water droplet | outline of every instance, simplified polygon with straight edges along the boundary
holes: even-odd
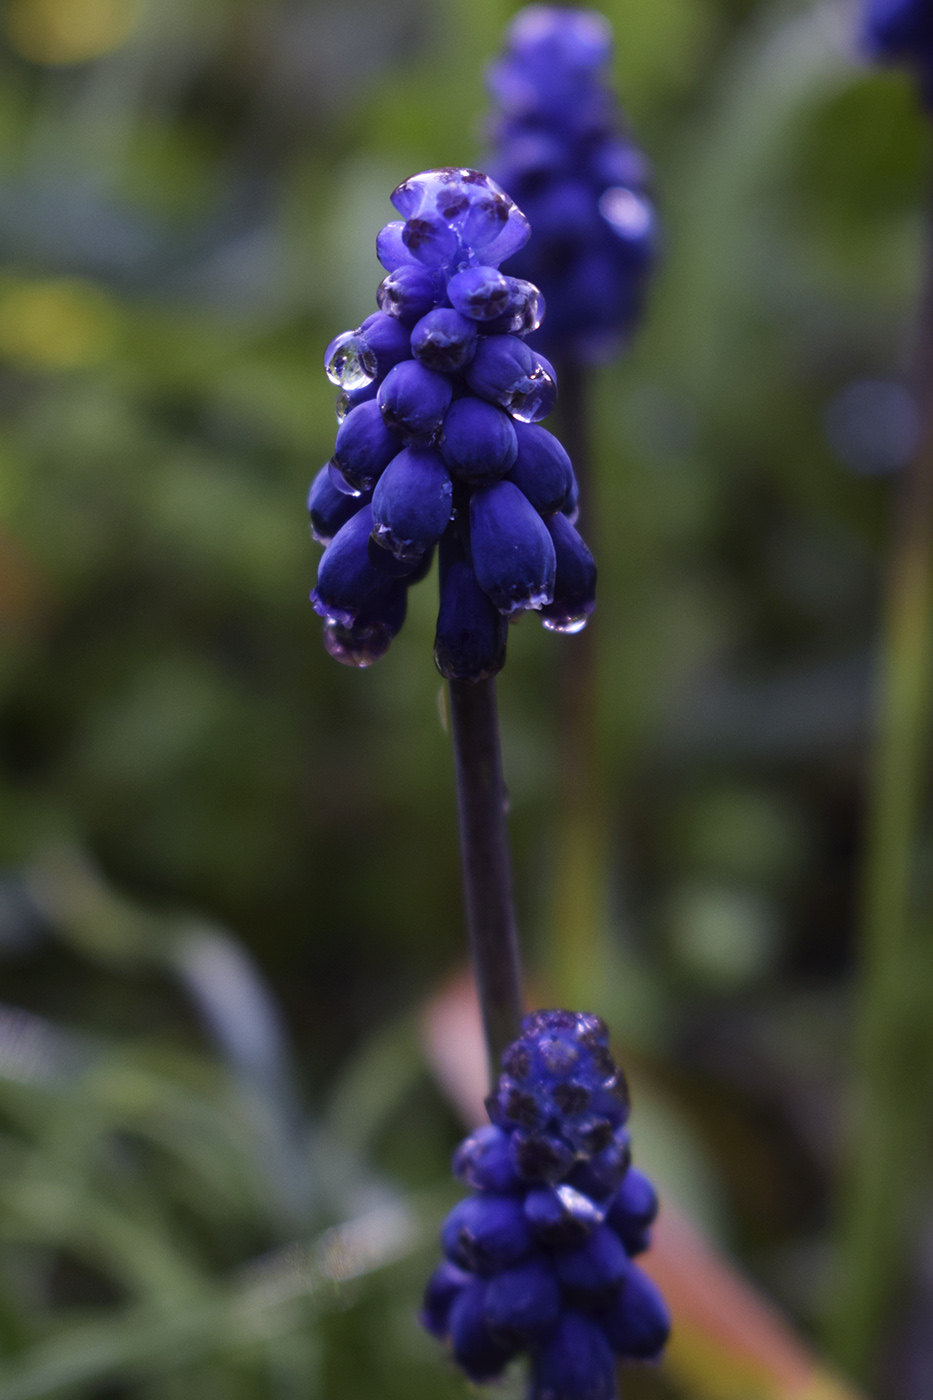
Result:
[[[336,415],[338,422],[343,422],[351,408],[351,402],[348,392],[343,392],[338,397],[335,404]]]
[[[588,613],[569,617],[542,617],[542,624],[547,630],[564,635],[575,635],[583,631],[589,620]]]
[[[395,634],[381,622],[375,621],[371,623],[349,627],[343,625],[334,618],[327,617],[323,629],[323,641],[326,650],[331,657],[344,665],[363,669],[372,665],[386,654]]]
[[[378,369],[376,356],[364,338],[356,332],[346,332],[332,340],[325,359],[325,369],[328,377],[334,385],[347,392],[367,387],[376,378]]]
[[[512,394],[508,406],[509,410],[514,418],[523,423],[539,422],[551,412],[556,401],[557,389],[555,382],[542,365],[538,365],[523,381],[521,387]]]

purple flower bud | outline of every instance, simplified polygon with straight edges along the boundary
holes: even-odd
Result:
[[[381,310],[394,317],[404,326],[411,327],[435,306],[439,298],[436,276],[423,266],[410,264],[400,266],[384,278],[377,291],[377,302]]]
[[[382,311],[377,311],[364,320],[360,328],[360,334],[376,357],[378,377],[383,378],[394,365],[410,356],[409,336],[405,328],[398,320]]]
[[[493,1125],[484,1125],[476,1130],[460,1144],[454,1155],[452,1167],[454,1176],[476,1190],[482,1190],[505,1194],[523,1189],[523,1184],[515,1172],[509,1154],[509,1135],[501,1129]]]
[[[527,1182],[548,1182],[554,1184],[566,1177],[574,1162],[575,1153],[561,1135],[518,1128],[512,1133],[510,1143],[510,1154],[517,1173]]]
[[[480,585],[501,613],[508,615],[529,608],[539,608],[552,601],[556,563],[554,546],[544,522],[515,485],[507,480],[474,490],[470,506],[472,564]]]
[[[554,1186],[545,1186],[530,1190],[525,1198],[525,1212],[536,1238],[543,1244],[554,1247],[580,1245],[603,1223],[604,1213],[588,1196],[566,1182]]]
[[[440,448],[445,461],[455,475],[470,483],[488,483],[500,478],[512,467],[518,453],[518,443],[515,426],[507,414],[486,400],[467,395],[453,402],[444,419]]]
[[[568,1310],[561,1317],[554,1331],[543,1345],[532,1354],[532,1382],[529,1400],[616,1400],[616,1368],[611,1349],[601,1328],[594,1320],[584,1314]]]
[[[494,335],[480,340],[474,357],[465,374],[467,384],[478,395],[500,405],[524,422],[538,421],[550,413],[556,399],[556,383],[530,349],[517,337]]]
[[[382,383],[377,398],[384,424],[411,445],[428,445],[438,434],[452,396],[452,387],[449,379],[410,359],[395,366]]]
[[[480,587],[472,568],[466,560],[456,560],[447,568],[442,586],[434,649],[435,662],[440,673],[447,679],[477,681],[492,678],[505,663],[508,629],[508,623]]]
[[[401,560],[418,560],[440,537],[450,519],[453,493],[452,482],[440,454],[431,448],[407,448],[397,455],[380,478],[374,492],[372,506],[375,543]]]
[[[555,547],[556,569],[553,601],[542,609],[542,624],[550,630],[563,633],[574,633],[582,630],[595,607],[596,564],[588,548],[574,527],[564,515],[558,513],[549,517],[545,523]]]
[[[495,268],[488,266],[478,266],[458,272],[448,282],[447,293],[452,305],[465,316],[479,322],[489,321],[501,315],[509,305],[511,290],[509,279]]]
[[[597,1227],[588,1240],[578,1247],[559,1251],[555,1257],[557,1272],[564,1286],[577,1292],[588,1293],[604,1292],[617,1287],[627,1275],[630,1265],[624,1246],[613,1230],[605,1224]]]
[[[442,1227],[442,1246],[447,1257],[458,1266],[478,1273],[493,1273],[518,1262],[531,1252],[533,1240],[520,1200],[510,1196],[482,1193],[460,1201],[448,1215]]]
[[[359,491],[370,491],[386,467],[400,449],[398,438],[386,427],[378,400],[361,404],[349,413],[338,430],[335,444],[334,461],[348,483]]]
[[[395,582],[376,569],[370,561],[368,547],[372,524],[372,506],[364,505],[340,529],[326,548],[319,564],[317,582],[311,597],[315,609],[320,615],[349,627],[362,615],[377,606],[380,598],[395,594]]]
[[[332,482],[328,463],[320,469],[312,482],[308,495],[308,507],[313,536],[319,543],[327,545],[341,528],[360,508],[364,501],[358,496],[351,496],[338,489]]]
[[[661,1293],[651,1279],[638,1266],[630,1264],[624,1285],[599,1314],[599,1323],[612,1349],[621,1357],[633,1360],[657,1360],[670,1334],[670,1315]]]
[[[557,1322],[561,1308],[561,1289],[553,1267],[542,1258],[536,1258],[499,1272],[489,1281],[484,1300],[484,1314],[487,1323],[497,1336],[502,1334],[520,1343],[528,1343],[550,1331]]]
[[[574,479],[570,459],[562,445],[555,436],[539,425],[518,422],[514,425],[517,441],[517,457],[508,474],[508,479],[518,487],[541,516],[549,516],[563,509],[569,499]]]
[[[396,580],[385,580],[382,591],[370,597],[351,624],[345,624],[331,617],[325,619],[323,634],[325,648],[331,657],[343,664],[358,668],[366,668],[382,658],[404,623],[407,607],[407,586]]]
[[[419,263],[430,268],[438,268],[447,265],[456,257],[459,247],[459,241],[456,233],[440,215],[431,213],[407,219],[402,230],[402,241],[413,258]]]
[[[507,1345],[504,1340],[494,1336],[485,1318],[485,1299],[487,1286],[485,1280],[475,1279],[459,1293],[451,1308],[449,1321],[451,1345],[455,1359],[469,1377],[478,1382],[488,1381],[499,1375],[518,1348],[517,1344]]]
[[[630,1166],[631,1153],[628,1132],[620,1127],[616,1132],[611,1143],[588,1161],[579,1164],[568,1177],[569,1184],[596,1201],[608,1202],[617,1190]]]
[[[417,361],[431,370],[443,373],[454,373],[464,368],[472,358],[475,352],[477,336],[476,324],[452,308],[438,308],[428,312],[415,326],[410,336],[410,350]]]
[[[405,266],[416,266],[417,262],[403,240],[404,221],[392,221],[381,229],[376,240],[376,249],[378,260],[389,273]]]
[[[473,1276],[445,1260],[435,1270],[428,1282],[424,1294],[420,1320],[425,1329],[442,1341],[449,1333],[449,1315],[454,1302],[464,1288],[472,1282]]]
[[[650,1228],[658,1212],[658,1199],[652,1184],[644,1174],[633,1167],[628,1170],[611,1203],[607,1217],[607,1221],[621,1238],[629,1255],[633,1256],[645,1251],[650,1245]]]

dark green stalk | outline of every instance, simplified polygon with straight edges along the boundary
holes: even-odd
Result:
[[[929,1111],[933,1086],[933,927],[917,907],[916,884],[919,833],[929,792],[933,708],[933,248],[929,248],[926,291],[919,329],[918,390],[922,414],[921,440],[916,455],[899,486],[890,548],[881,647],[876,749],[869,791],[862,904],[855,1102],[850,1124],[850,1168],[841,1229],[839,1278],[830,1330],[835,1355],[857,1376],[869,1380],[877,1364],[884,1327],[911,1265],[910,1226],[927,1162]]]
[[[500,1054],[519,1034],[522,1014],[521,972],[506,818],[507,801],[502,770],[495,683],[493,679],[477,682],[449,681],[450,711],[456,770],[461,858],[468,934],[489,1059],[491,1084],[498,1078]]]

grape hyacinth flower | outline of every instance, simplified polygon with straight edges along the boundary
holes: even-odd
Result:
[[[928,0],[868,0],[863,17],[862,38],[863,47],[869,56],[877,61],[903,65],[913,70],[918,78],[925,106],[933,106],[933,7]]]
[[[658,1200],[648,1179],[630,1164],[627,1085],[610,1054],[606,1027],[598,1017],[560,1010],[535,1012],[523,1020],[521,1036],[502,1054],[503,1074],[487,1102],[491,1123],[468,1136],[454,1155],[453,1173],[475,1191],[452,1209],[441,1230],[445,1259],[427,1284],[422,1314],[423,1326],[448,1344],[455,1360],[473,1381],[493,1380],[520,1351],[529,1353],[532,1380],[529,1400],[614,1400],[616,1360],[658,1360],[671,1326],[666,1306],[654,1283],[632,1260],[647,1249]]]
[[[489,69],[488,84],[494,103],[490,129],[492,148],[486,167],[527,213],[533,232],[527,246],[510,261],[510,271],[542,288],[548,307],[548,323],[531,342],[562,357],[590,363],[607,357],[627,341],[640,313],[656,247],[656,218],[647,190],[650,166],[626,135],[618,105],[603,77],[613,46],[608,21],[597,12],[532,4],[518,13],[507,33],[504,55]]]
[[[499,264],[519,250],[529,237],[528,220],[496,183],[475,170],[448,168],[418,174],[397,187],[391,199],[402,218],[387,225],[377,237],[377,253],[388,273],[377,291],[378,311],[331,342],[325,356],[326,373],[341,392],[337,405],[338,427],[333,456],[313,480],[308,502],[313,534],[325,547],[311,601],[324,620],[325,647],[338,661],[365,667],[382,657],[404,621],[407,589],[428,571],[436,545],[439,549],[441,599],[435,647],[436,664],[446,679],[478,682],[494,676],[505,662],[505,620],[536,609],[547,629],[570,633],[583,627],[595,604],[596,564],[574,525],[577,492],[571,462],[556,438],[538,424],[554,406],[557,389],[552,365],[524,341],[541,323],[544,303],[535,285],[499,271]]]

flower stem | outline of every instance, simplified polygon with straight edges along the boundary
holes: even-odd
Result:
[[[896,503],[886,585],[880,667],[877,741],[869,793],[862,902],[858,1019],[856,1033],[856,1095],[850,1127],[851,1160],[841,1226],[839,1283],[829,1333],[837,1358],[857,1376],[870,1378],[892,1303],[910,1268],[910,1217],[924,1169],[927,1144],[927,1108],[933,1088],[933,981],[933,923],[917,906],[915,895],[919,831],[927,797],[933,727],[933,228],[927,254],[927,285],[920,318],[917,385],[922,423],[918,451],[902,479]]]
[[[603,944],[607,925],[606,898],[607,837],[606,802],[599,748],[598,620],[594,617],[582,633],[561,639],[560,680],[558,693],[559,785],[557,856],[551,925],[551,974],[555,985],[562,989],[569,1005],[590,1005],[598,995],[600,970],[605,964]],[[589,379],[587,367],[569,358],[558,366],[560,434],[575,469],[582,504],[581,517],[592,492]]]
[[[490,1065],[490,1083],[498,1077],[501,1052],[519,1035],[522,1015],[521,971],[506,820],[507,802],[502,770],[495,682],[491,679],[477,682],[449,681],[450,710],[456,769],[461,859],[469,940]]]

